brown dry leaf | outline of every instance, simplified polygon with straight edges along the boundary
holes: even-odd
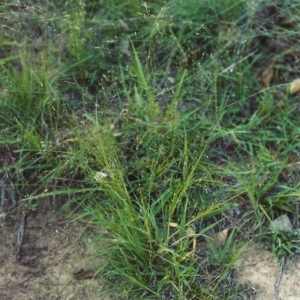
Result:
[[[179,224],[174,222],[168,222],[168,225],[173,228],[179,228]]]
[[[300,90],[300,78],[293,80],[292,82],[287,88],[290,94],[295,94],[299,92]]]
[[[271,66],[270,66],[263,71],[260,77],[260,81],[262,86],[265,88],[267,88],[269,86],[270,82],[272,79],[274,75],[274,72],[272,64]]]
[[[194,228],[192,227],[194,226],[189,226],[186,231],[188,236],[192,236],[190,237],[196,236],[196,232]]]
[[[291,153],[289,157],[289,160],[288,161],[290,165],[291,165],[293,169],[299,169],[300,165],[300,159],[299,155],[295,153]]]
[[[194,50],[196,51],[192,51],[190,54],[191,57],[193,61],[196,61],[200,59],[203,54],[203,52],[198,51],[200,50]]]
[[[194,255],[194,251],[194,250],[187,253],[182,257],[180,258],[180,262],[182,262],[188,257],[191,255]]]
[[[194,254],[196,250],[196,239],[197,235],[194,226],[188,226],[188,227],[186,230],[186,236],[175,241],[172,245],[173,246],[178,243],[182,240],[188,238],[192,238],[192,250],[184,255],[180,260],[180,261],[184,261],[189,256]],[[172,228],[178,228],[180,227],[178,223],[172,222],[167,222],[168,226]]]
[[[219,247],[223,246],[226,242],[228,237],[228,231],[231,229],[229,228],[228,228],[216,234],[212,232],[210,233],[208,233],[208,235],[211,241],[214,245],[215,247]]]
[[[95,273],[94,272],[90,270],[85,270],[81,269],[78,271],[73,273],[73,277],[74,276],[76,280],[81,280],[90,279],[94,277],[95,275]]]
[[[193,240],[192,245],[192,250],[184,255],[180,260],[181,262],[185,260],[188,256],[193,255],[194,255],[194,254],[196,250],[196,232],[194,227],[193,226],[189,226],[186,231],[188,237],[192,237]]]
[[[188,67],[189,64],[189,60],[186,56],[185,58],[181,60],[180,64],[184,67]]]

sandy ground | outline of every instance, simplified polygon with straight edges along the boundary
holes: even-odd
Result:
[[[21,299],[30,300],[71,300],[94,299],[105,300],[114,298],[101,296],[99,293],[105,285],[99,278],[93,278],[93,270],[103,262],[102,258],[93,256],[93,244],[91,240],[97,233],[83,222],[69,223],[61,217],[54,218],[32,214],[28,217],[20,262],[16,260],[16,247],[20,218],[12,218],[4,223],[0,228],[0,300],[9,300]],[[296,257],[288,259],[284,267],[280,279],[280,267],[275,263],[271,252],[264,250],[262,246],[256,245],[245,251],[241,258],[236,264],[236,280],[241,285],[251,287],[253,292],[252,300],[300,300],[300,259]],[[76,273],[81,270],[88,271],[80,280],[76,280]]]
[[[20,262],[16,260],[16,249],[17,237],[20,219],[14,220],[13,218],[3,224],[0,229],[0,300],[13,300],[18,299],[31,300],[50,300],[71,299],[75,300],[104,299],[102,300],[111,299],[98,295],[104,285],[100,278],[92,279],[94,272],[91,270],[101,263],[101,259],[93,256],[91,237],[96,235],[95,231],[83,223],[73,223],[69,224],[59,218],[60,220],[32,214],[28,217],[25,234],[24,244],[22,249]],[[82,280],[77,280],[74,274],[80,270],[89,271],[87,278],[83,276]]]
[[[104,282],[100,279],[89,276],[80,280],[76,280],[76,273],[81,270],[88,271],[101,264],[101,259],[93,255],[91,238],[97,233],[83,222],[75,223],[67,223],[65,219],[41,216],[32,214],[28,217],[23,248],[20,261],[16,261],[16,248],[17,236],[20,220],[11,219],[0,226],[0,300],[9,300],[21,299],[30,300],[71,300],[82,300],[97,299],[104,300],[113,299],[113,296],[107,298],[98,294],[104,286]],[[256,245],[245,251],[241,258],[236,264],[236,280],[241,285],[251,287],[253,291],[252,300],[300,300],[300,259],[296,257],[287,260],[280,279],[280,268],[275,263],[271,252],[264,250],[262,246]]]
[[[282,275],[280,278],[280,266],[276,264],[271,252],[264,250],[261,246],[257,245],[250,248],[243,254],[241,258],[236,264],[236,278],[239,284],[252,287],[254,291],[257,291],[255,296],[250,299],[261,300],[300,300],[300,258],[295,256],[287,260],[282,270]]]

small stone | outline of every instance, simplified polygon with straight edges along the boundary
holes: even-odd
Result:
[[[274,220],[273,221],[271,224],[271,230],[279,230],[289,232],[293,231],[292,230],[292,225],[287,215],[285,214],[284,214]]]

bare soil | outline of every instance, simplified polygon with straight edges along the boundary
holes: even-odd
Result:
[[[95,257],[93,249],[95,243],[91,240],[97,233],[94,229],[83,222],[70,223],[61,216],[54,218],[50,214],[32,213],[27,220],[24,242],[20,260],[16,261],[16,249],[17,237],[21,216],[17,218],[12,217],[5,221],[0,228],[0,292],[2,300],[28,299],[37,300],[95,299],[106,300],[113,299],[113,295],[103,297],[100,293],[105,286],[105,281],[95,277],[97,266],[104,262],[103,258]],[[260,245],[255,245],[245,251],[241,258],[236,264],[236,280],[239,285],[252,288],[253,294],[247,299],[258,300],[294,300],[299,299],[300,291],[300,259],[296,256],[288,259],[282,270],[282,276],[280,276],[281,269],[274,259],[271,252],[266,250]]]
[[[93,247],[96,245],[90,241],[97,234],[93,229],[83,222],[69,223],[60,216],[59,218],[54,218],[49,214],[45,216],[37,213],[33,213],[27,218],[27,222],[24,241],[21,253],[21,259],[17,262],[16,255],[16,248],[18,231],[21,217],[15,218],[12,217],[8,220],[4,222],[0,228],[0,295],[2,300],[28,299],[37,300],[47,299],[48,300],[71,299],[76,300],[101,299],[106,300],[112,298],[101,296],[99,294],[105,286],[103,281],[99,278],[95,278],[96,268],[104,261],[93,254]]]
[[[250,299],[261,300],[296,300],[300,299],[300,260],[298,256],[294,256],[288,259],[282,269],[282,273],[279,263],[275,261],[271,252],[263,249],[262,245],[255,245],[247,250],[236,264],[236,276],[237,282],[241,285],[252,287],[254,294]]]

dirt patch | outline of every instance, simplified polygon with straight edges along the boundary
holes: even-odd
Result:
[[[298,256],[288,259],[282,270],[282,275],[280,278],[280,266],[275,261],[271,252],[263,249],[257,245],[247,250],[236,264],[236,276],[238,284],[252,287],[254,291],[257,291],[256,295],[251,299],[260,300],[295,300],[299,299],[300,291],[300,260]]]
[[[93,248],[95,245],[92,239],[95,235],[95,231],[82,222],[70,223],[66,220],[62,219],[52,218],[50,215],[44,216],[32,213],[27,219],[24,241],[21,253],[21,259],[17,262],[16,255],[16,248],[18,231],[20,223],[20,218],[12,218],[5,222],[0,228],[0,292],[2,300],[27,299],[37,300],[42,299],[52,300],[67,299],[101,299],[106,300],[112,298],[108,297],[100,296],[101,289],[104,288],[104,282],[97,278],[93,278],[97,268],[102,262],[100,258],[93,255]],[[82,276],[76,276],[81,272],[87,274]]]

